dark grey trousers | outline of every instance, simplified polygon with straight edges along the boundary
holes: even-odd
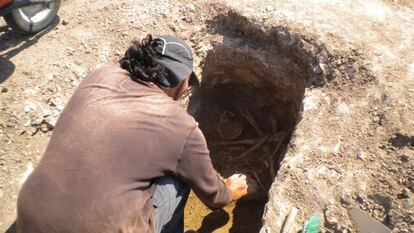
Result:
[[[184,209],[190,190],[188,186],[184,183],[172,177],[168,176],[168,177],[161,178],[155,182],[156,187],[155,192],[152,198],[153,203],[155,210],[155,218],[156,233],[184,233]]]

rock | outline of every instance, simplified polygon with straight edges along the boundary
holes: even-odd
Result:
[[[4,87],[2,87],[1,90],[2,93],[7,93],[8,92],[8,88]]]
[[[326,210],[325,211],[325,218],[328,224],[332,225],[336,225],[338,222],[338,220],[336,216],[335,210],[333,206],[328,206]]]
[[[312,69],[313,73],[318,74],[322,74],[323,72],[322,68],[317,64],[313,66]]]
[[[364,161],[366,157],[366,156],[365,152],[361,151],[357,154],[357,159],[360,160]]]
[[[326,72],[328,68],[328,66],[326,64],[322,63],[319,64],[320,69],[321,67],[322,73],[326,73]]]
[[[51,115],[51,110],[47,108],[43,108],[42,111],[42,116],[45,118]]]
[[[57,120],[57,118],[51,118],[49,119],[44,121],[44,125],[45,123],[49,129],[49,130],[53,130],[56,124]]]
[[[399,221],[400,217],[400,211],[398,209],[394,208],[392,208],[389,212],[387,217],[388,219],[389,224],[393,227],[395,227]]]
[[[339,232],[344,233],[348,233],[349,232],[348,229],[347,230],[345,226],[339,226],[335,229]]]
[[[406,188],[404,188],[401,194],[402,197],[405,198],[409,198],[410,196],[410,191]]]
[[[172,30],[170,31],[176,32],[177,30],[177,28],[173,25],[172,24],[168,24],[168,27]]]
[[[196,10],[195,6],[194,5],[190,3],[191,4],[189,4],[185,7],[185,11],[186,10],[190,12],[195,12]]]
[[[59,98],[53,98],[55,99],[50,99],[49,102],[49,106],[53,107],[60,111],[62,111],[64,109],[64,105],[63,101]]]
[[[49,106],[54,107],[58,106],[57,105],[56,102],[52,99],[51,99],[48,101],[49,105]]]
[[[207,45],[203,45],[201,46],[196,48],[195,53],[199,55],[200,54],[202,54],[210,50],[211,48]]]
[[[4,192],[3,188],[0,187],[0,199],[4,196]]]
[[[403,155],[400,157],[400,161],[405,163],[406,162],[410,161],[409,160],[409,157],[407,155]]]
[[[413,181],[408,184],[408,188],[413,192],[414,192],[414,181]]]
[[[413,222],[414,222],[414,216],[411,214],[406,215],[403,219],[404,221],[408,223]]]
[[[62,23],[62,25],[68,25],[69,23],[69,21],[67,20],[63,20]]]
[[[346,206],[350,206],[352,203],[352,196],[348,194],[344,194],[340,197],[340,201],[342,205]]]
[[[43,121],[43,116],[40,116],[32,120],[31,121],[31,125],[34,126],[40,125]]]
[[[267,6],[266,7],[266,11],[273,11],[274,9],[274,7],[269,5]]]
[[[26,101],[24,104],[24,110],[26,113],[35,111],[36,110],[38,106],[34,103],[29,101]]]

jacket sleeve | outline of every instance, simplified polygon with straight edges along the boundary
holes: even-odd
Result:
[[[195,127],[188,137],[181,157],[178,163],[175,173],[176,176],[188,184],[200,200],[207,206],[212,209],[222,208],[232,201],[232,193],[226,186],[213,167],[209,154],[209,151],[204,136],[199,128]]]

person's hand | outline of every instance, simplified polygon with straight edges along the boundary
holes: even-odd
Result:
[[[246,176],[242,174],[235,174],[225,180],[225,183],[227,187],[231,190],[233,195],[233,199],[231,200],[235,201],[238,200],[247,194],[247,189],[248,187],[246,179]]]

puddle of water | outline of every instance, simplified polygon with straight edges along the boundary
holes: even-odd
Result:
[[[191,193],[188,201],[189,205],[187,205],[185,212],[185,230],[194,230],[200,233],[212,233],[245,232],[259,232],[261,225],[261,217],[263,213],[265,201],[254,202],[238,204],[234,202],[227,206],[222,210],[213,211],[209,209],[196,197],[194,193]]]

